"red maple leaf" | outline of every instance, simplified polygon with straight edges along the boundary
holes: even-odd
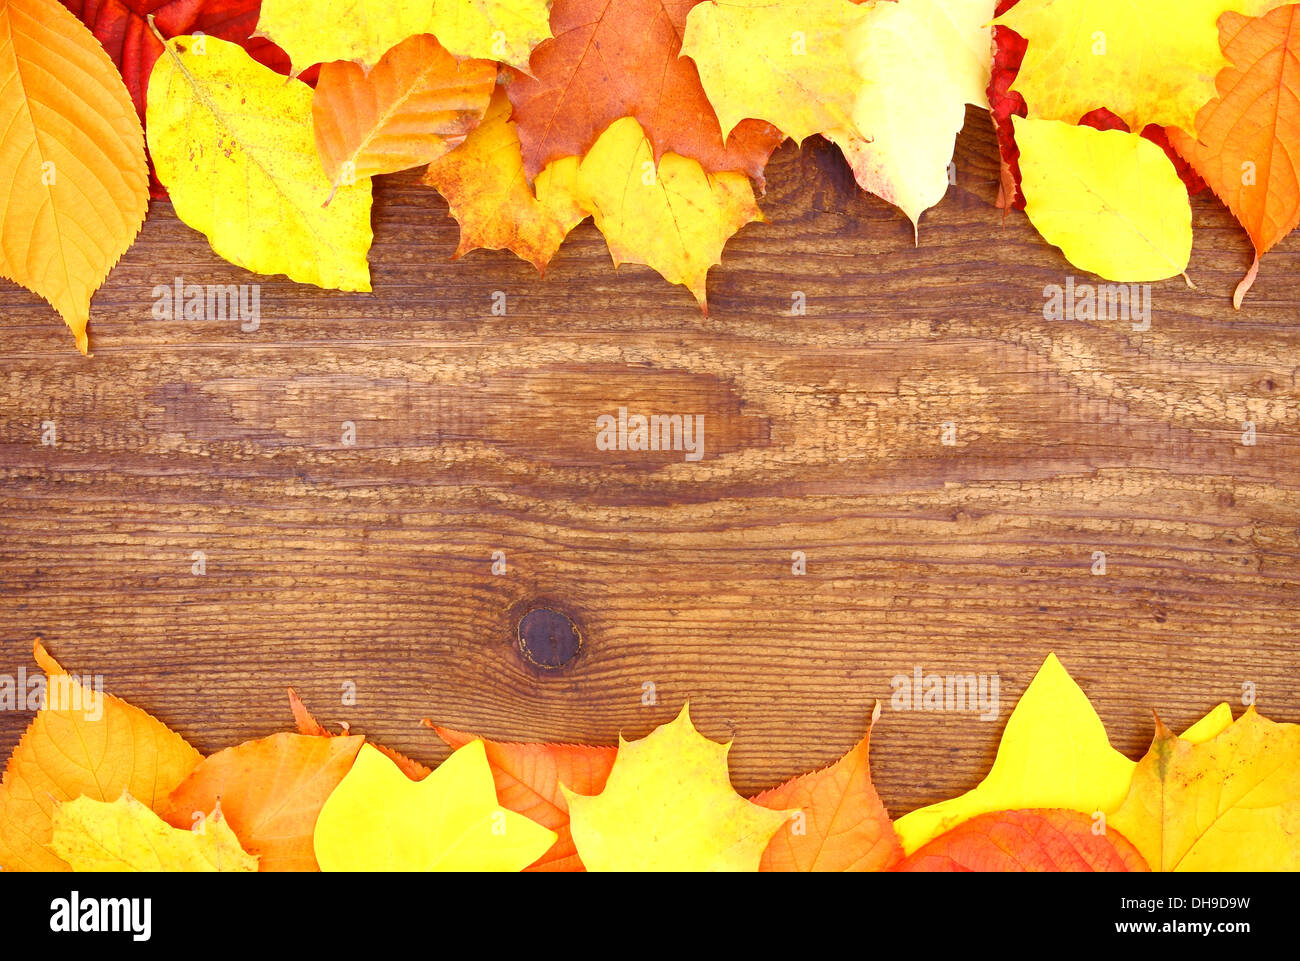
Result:
[[[724,143],[719,122],[705,94],[693,61],[679,56],[687,14],[699,0],[554,0],[551,10],[552,37],[535,48],[530,61],[531,77],[512,70],[507,88],[523,152],[526,172],[531,179],[553,159],[584,155],[608,126],[624,116],[636,117],[652,144],[656,161],[667,151],[697,160],[709,172],[742,171],[761,182],[764,165],[782,137],[773,125],[754,120],[743,120]]]
[[[988,95],[995,130],[1001,155],[1002,171],[997,205],[1002,208],[1024,209],[1025,202],[1020,190],[1019,148],[1016,144],[1012,116],[1027,117],[1027,105],[1020,93],[1010,89],[1020,70],[1027,48],[1027,40],[1005,26],[996,26],[994,30],[993,63]],[[1163,127],[1153,124],[1143,129],[1142,136],[1161,147],[1169,157],[1191,195],[1205,189],[1206,184],[1192,168],[1172,147]],[[1106,108],[1098,108],[1081,117],[1078,123],[1102,130],[1120,129],[1127,132],[1130,128],[1123,120]],[[1000,0],[995,14],[999,17],[1015,5],[1019,0]]]

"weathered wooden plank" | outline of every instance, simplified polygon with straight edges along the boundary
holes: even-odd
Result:
[[[1002,226],[992,206],[996,157],[985,119],[973,111],[959,147],[957,188],[923,222],[918,248],[903,217],[856,190],[832,148],[781,149],[769,172],[768,223],[743,229],[710,279],[710,315],[643,267],[614,269],[590,224],[577,230],[543,279],[508,254],[479,252],[447,264],[457,233],[439,198],[404,175],[378,187],[373,296],[328,293],[246,273],[222,262],[162,204],[94,302],[91,361],[81,358],[47,307],[13,285],[0,285],[0,671],[17,671],[36,633],[74,670],[102,672],[110,689],[157,713],[206,751],[286,726],[288,683],[326,720],[341,720],[427,762],[443,756],[422,716],[493,736],[609,741],[667,719],[687,696],[705,733],[735,736],[735,782],[750,791],[828,761],[851,745],[896,673],[998,673],[1004,718],[1044,654],[1055,649],[1091,695],[1123,751],[1142,751],[1152,706],[1176,726],[1254,683],[1266,713],[1300,719],[1294,636],[1300,617],[1300,401],[1295,240],[1269,256],[1244,311],[1233,313],[1229,295],[1249,261],[1246,239],[1213,197],[1196,198],[1195,291],[1178,280],[1152,286],[1150,329],[1136,332],[1128,320],[1044,320],[1044,286],[1065,283],[1070,267],[1015,213]],[[886,711],[876,738],[876,775],[890,808],[899,812],[969,787],[991,759],[1000,725],[967,714]],[[704,457],[595,449],[596,417],[618,410],[704,416]],[[152,289],[182,275],[187,283],[260,284],[260,328],[241,332],[238,320],[153,319]],[[578,624],[583,649],[562,671],[543,672],[518,652],[517,620],[536,605],[556,607]],[[13,745],[28,715],[0,712],[0,744]],[[58,446],[40,445],[41,422],[56,423]],[[806,553],[807,574],[792,574],[792,551]],[[493,292],[505,292],[507,316],[492,315]],[[193,551],[205,552],[206,574],[191,574]],[[805,295],[807,315],[790,316],[795,292]],[[356,705],[340,703],[344,682],[356,684]],[[1106,574],[1092,574],[1094,551],[1106,552]],[[356,446],[342,444],[345,420],[356,424]],[[1243,422],[1254,422],[1257,444],[1242,444]],[[507,572],[492,574],[493,552],[505,552]],[[641,703],[651,681],[659,704]]]

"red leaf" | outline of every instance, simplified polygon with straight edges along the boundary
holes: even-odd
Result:
[[[924,845],[898,865],[895,870],[904,872],[1013,871],[1055,872],[1118,871],[1149,871],[1148,866],[1133,844],[1113,829],[1101,834],[1093,834],[1093,818],[1080,812],[1058,809],[1030,809],[987,813],[970,819]]]

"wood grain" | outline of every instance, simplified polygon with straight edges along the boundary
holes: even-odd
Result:
[[[404,174],[377,186],[372,295],[331,294],[228,266],[161,204],[93,304],[91,360],[80,357],[50,309],[14,285],[0,285],[0,673],[28,664],[35,634],[72,670],[103,673],[109,689],[154,712],[206,751],[287,727],[290,683],[323,721],[341,721],[427,763],[445,754],[420,717],[496,737],[612,742],[670,718],[686,697],[706,734],[733,737],[734,781],[749,792],[832,760],[855,742],[892,676],[913,671],[999,674],[1002,722],[1045,654],[1055,649],[1094,701],[1120,750],[1139,755],[1151,733],[1150,709],[1177,727],[1253,683],[1265,714],[1300,721],[1295,628],[1300,624],[1300,330],[1296,239],[1269,255],[1243,311],[1233,312],[1229,295],[1250,261],[1247,238],[1213,196],[1195,198],[1194,291],[1178,280],[1153,286],[1150,330],[1120,320],[1044,321],[1044,285],[1064,283],[1070,267],[1023,219],[994,210],[995,150],[986,117],[973,111],[959,145],[957,186],[923,221],[918,248],[902,215],[858,190],[832,147],[781,148],[768,171],[767,224],[744,228],[710,277],[710,315],[644,267],[614,268],[590,223],[574,232],[543,279],[509,254],[478,252],[448,263],[458,232],[439,197]],[[877,784],[895,814],[972,787],[992,758],[1000,726],[967,713],[893,712],[887,706],[872,746]],[[623,406],[634,412],[705,416],[705,457],[595,450],[595,418]],[[261,329],[244,334],[236,321],[155,321],[150,290],[179,276],[191,283],[261,283]],[[582,647],[562,669],[546,670],[521,655],[515,628],[534,605],[571,617]],[[1,712],[0,747],[12,747],[30,715]],[[58,446],[40,445],[40,423],[53,420]],[[491,315],[493,291],[506,293],[507,316]],[[792,574],[792,551],[806,552],[807,575]],[[807,316],[790,316],[794,292],[806,295]],[[956,445],[939,442],[942,422],[956,424]],[[356,423],[356,446],[341,444],[344,420]],[[1106,574],[1091,574],[1094,550],[1107,553]],[[193,551],[206,553],[206,575],[191,574]],[[1254,421],[1258,443],[1242,444],[1243,421]],[[344,683],[356,684],[356,705],[340,703]],[[492,574],[493,552],[505,552],[507,572]],[[657,705],[642,704],[644,683],[656,685]]]

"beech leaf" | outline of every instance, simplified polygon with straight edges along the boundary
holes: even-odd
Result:
[[[351,291],[370,290],[367,256],[372,237],[370,222],[371,181],[367,176],[333,190],[316,154],[311,111],[312,91],[306,84],[285,78],[252,60],[240,46],[213,38],[180,37],[167,41],[168,54],[157,62],[150,81],[147,112],[149,145],[159,179],[169,191],[178,218],[206,235],[214,251],[232,263],[263,274],[283,274],[298,282]]]
[[[0,187],[6,199],[0,213],[0,274],[46,299],[70,328],[80,351],[87,354],[90,299],[141,229],[148,203],[148,178],[142,130],[125,85],[105,51],[90,31],[56,0],[3,0],[0,4]]]
[[[363,177],[399,171],[435,160],[458,146],[480,121],[495,88],[497,67],[484,60],[457,61],[430,35],[416,35],[388,51],[368,74],[353,62],[331,62],[322,67],[312,100],[315,140],[326,176],[336,185]]]

